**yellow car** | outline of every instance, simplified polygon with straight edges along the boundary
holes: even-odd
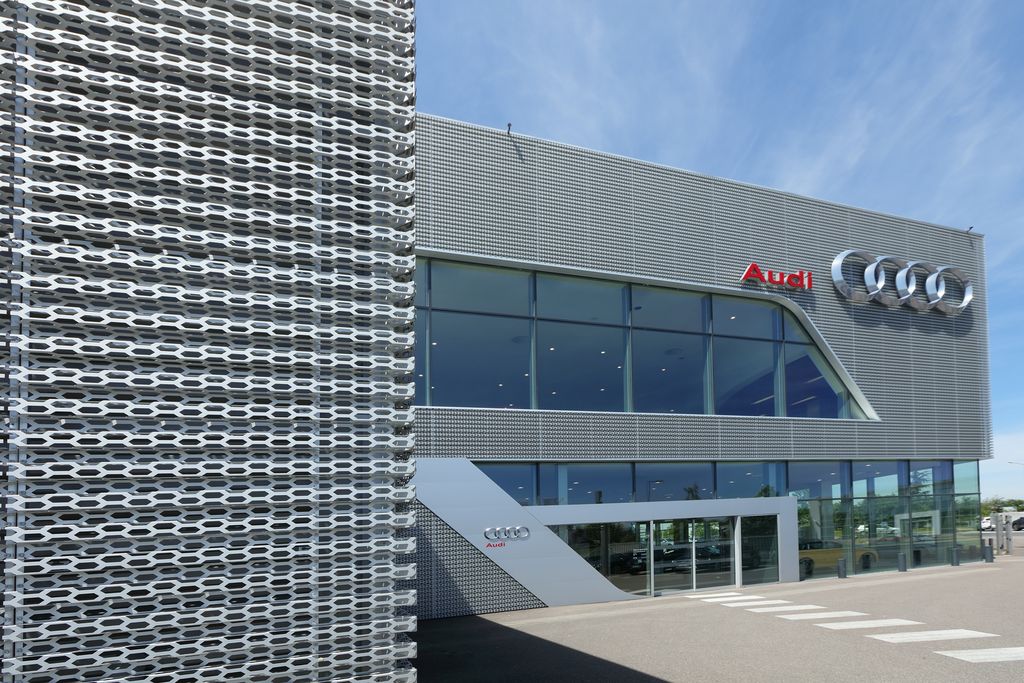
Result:
[[[847,548],[842,542],[831,540],[807,540],[799,542],[799,559],[802,575],[806,577],[812,576],[816,568],[829,572],[834,572],[839,559],[847,556]],[[878,562],[878,555],[874,550],[867,548],[858,548],[855,553],[855,564],[861,570],[869,570]]]

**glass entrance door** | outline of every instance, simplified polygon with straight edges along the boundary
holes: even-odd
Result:
[[[692,520],[692,532],[694,540],[695,574],[695,588],[704,588],[735,585],[733,529],[732,519],[728,517],[698,519]]]
[[[654,521],[653,548],[654,561],[651,568],[653,572],[653,586],[655,593],[667,591],[694,590],[692,565],[693,543],[691,520]]]
[[[653,529],[653,561],[651,565],[654,593],[731,585],[735,584],[733,534],[732,519],[728,517],[655,521]]]

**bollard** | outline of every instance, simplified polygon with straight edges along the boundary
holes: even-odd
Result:
[[[960,546],[953,546],[951,549],[951,566],[960,566]]]
[[[898,572],[907,572],[907,558],[906,553],[900,552],[897,556]]]
[[[843,579],[847,578],[847,567],[846,558],[840,558],[837,562],[837,574],[838,578]]]
[[[989,539],[989,543],[983,546],[983,556],[984,562],[989,563],[994,563],[994,554],[991,539]]]

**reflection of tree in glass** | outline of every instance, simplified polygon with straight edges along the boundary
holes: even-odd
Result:
[[[755,497],[773,497],[779,495],[774,487],[769,484],[763,484],[757,493]]]
[[[931,489],[933,481],[932,473],[932,469],[919,469],[915,470],[911,470],[910,477],[910,485],[909,487],[911,495],[926,494],[931,493]]]

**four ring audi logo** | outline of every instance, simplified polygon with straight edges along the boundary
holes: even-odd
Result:
[[[973,286],[971,281],[961,269],[950,266],[935,266],[927,262],[905,259],[893,256],[875,256],[863,250],[851,249],[841,253],[832,261],[831,276],[836,289],[847,298],[855,302],[875,301],[890,307],[907,306],[916,310],[929,310],[934,308],[948,315],[957,315],[967,307],[973,298]],[[844,262],[851,256],[868,263],[862,274],[866,291],[855,289],[846,280],[843,273]],[[946,276],[958,280],[964,290],[960,303],[952,303],[946,300]],[[914,295],[919,292],[918,276],[915,271],[927,274],[923,284],[924,298]],[[896,294],[885,291],[891,268],[896,271],[891,282]]]
[[[491,540],[522,540],[530,537],[530,530],[524,526],[517,526],[513,527],[493,527],[485,529],[483,534],[486,539]]]

